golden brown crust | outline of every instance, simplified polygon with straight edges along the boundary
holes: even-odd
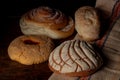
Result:
[[[47,61],[50,53],[53,49],[54,47],[54,45],[51,39],[45,36],[37,36],[33,35],[35,36],[31,35],[27,36],[25,35],[21,35],[23,36],[20,36],[14,39],[10,44],[8,48],[8,54],[11,60],[13,60],[26,65],[38,64],[43,62]]]
[[[31,34],[40,35],[40,34],[49,36],[49,37],[57,39],[61,38],[65,38],[71,35],[74,31],[74,22],[70,16],[70,18],[68,17],[59,10],[50,8],[50,7],[41,6],[41,7],[36,8],[31,10],[23,15],[20,20],[20,24],[21,30],[24,34]],[[68,25],[69,27],[70,28],[63,31],[62,30],[67,27]]]
[[[81,40],[88,41],[89,42],[94,41],[98,39],[99,39],[100,29],[100,23],[99,16],[97,11],[94,7],[86,6],[82,6],[84,7],[80,7],[75,13],[75,28],[79,35]]]
[[[67,25],[68,23],[67,17],[60,11],[55,9],[52,9],[48,7],[40,7],[33,9],[25,14],[24,16],[23,14],[23,18],[28,22],[32,22],[38,24],[38,25],[43,27],[44,26],[45,26],[52,29],[60,29]],[[48,25],[50,26],[47,26]]]
[[[59,74],[68,76],[77,77],[79,76],[80,77],[88,76],[92,74],[97,71],[98,68],[97,68],[93,70],[89,70],[77,72],[72,72],[66,73],[62,73],[58,71],[57,71],[54,69],[48,64],[48,65],[50,69],[51,70],[56,73]]]
[[[100,68],[103,63],[102,57],[100,55],[93,47],[92,45],[83,41],[77,40],[67,40],[69,41],[65,41],[60,45],[54,49],[51,53],[49,57],[49,64],[48,64],[50,68],[52,71],[60,74],[64,74],[70,76],[87,76],[93,73],[98,69]]]

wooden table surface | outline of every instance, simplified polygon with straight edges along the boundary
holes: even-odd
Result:
[[[22,35],[22,34],[20,30],[19,23],[19,17],[15,18],[17,17],[7,17],[4,22],[4,26],[3,24],[1,31],[3,31],[1,35],[0,33],[1,36],[0,41],[0,80],[47,80],[52,73],[48,67],[48,63],[47,61],[43,63],[34,65],[24,65],[17,62],[13,61],[9,58],[7,50],[9,45],[12,40],[20,35]]]
[[[11,5],[7,7],[7,10],[6,7],[3,7],[4,11],[0,11],[4,14],[0,16],[2,17],[1,21],[2,21],[0,25],[0,80],[48,80],[48,79],[51,75],[53,72],[49,69],[47,61],[43,63],[34,65],[30,65],[30,66],[23,65],[17,62],[13,61],[9,58],[7,50],[9,45],[12,40],[21,35],[23,35],[20,29],[19,23],[20,15],[32,7],[29,6],[37,2],[31,2],[33,3],[28,6],[24,3],[21,3],[17,2],[16,4],[9,4]],[[60,0],[58,1],[60,2],[56,1],[55,2],[51,0],[52,2],[53,7],[57,6],[58,7],[61,9],[62,7],[62,10],[72,16],[74,16],[74,11],[79,7],[85,4],[88,5],[88,4],[92,6],[95,5],[92,3],[95,3],[95,0],[89,2],[89,0],[83,1],[85,0],[78,1],[80,0],[75,1],[73,0],[73,1],[71,0],[69,4],[66,5],[67,1],[64,1],[66,2]],[[56,45],[60,44],[64,40],[60,40],[60,42],[59,41],[55,42],[55,46]],[[43,3],[40,4],[46,4],[45,3],[50,5],[48,0],[44,3],[44,1],[44,0],[43,1]],[[68,39],[72,39],[76,33],[72,35],[73,36],[68,38]],[[61,3],[64,5],[59,5],[59,2]],[[69,8],[71,10],[68,10],[68,6]],[[75,4],[76,3],[78,3],[79,1],[79,4]],[[73,5],[74,2],[75,5]],[[9,8],[10,10],[10,11],[8,10]],[[16,16],[17,14],[19,16]],[[13,16],[14,14],[15,16]]]

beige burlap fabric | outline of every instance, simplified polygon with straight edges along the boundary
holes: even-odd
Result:
[[[106,19],[108,23],[102,22],[109,25],[108,26],[108,27],[106,32],[102,38],[98,41],[97,42],[96,44],[100,47],[103,53],[105,59],[104,60],[104,64],[102,68],[98,71],[92,75],[90,77],[89,75],[89,80],[120,80],[120,0],[97,0],[96,4],[96,8],[97,8],[103,12],[103,15],[107,17],[104,17],[104,22]],[[107,26],[103,26],[101,27],[105,27]]]
[[[96,7],[103,10],[103,9],[104,8],[99,5],[103,5],[105,10],[106,8],[107,9],[106,11],[109,11],[105,13],[109,14],[108,15],[109,25],[107,30],[103,37],[98,41],[97,42],[96,44],[101,47],[102,50],[107,60],[108,60],[106,64],[109,68],[114,69],[118,69],[116,70],[120,71],[120,0],[104,0],[104,3],[102,0],[98,0],[96,3]],[[107,2],[106,6],[105,4],[103,4],[106,3]],[[102,11],[104,12],[106,12],[104,11]],[[105,27],[104,25],[103,27]]]
[[[102,15],[101,16],[102,21],[101,24],[102,24],[101,27],[102,27],[101,30],[101,39],[99,40],[95,43],[99,48],[102,52],[101,56],[102,54],[104,59],[104,64],[98,71],[91,75],[86,77],[69,77],[58,75],[57,76],[54,72],[50,77],[49,80],[120,80],[120,0],[97,0],[96,3],[95,7],[99,10],[100,10]],[[77,39],[76,37],[75,39]],[[77,35],[76,36],[77,38]]]
[[[114,23],[110,26],[112,27],[110,31],[108,32],[110,33],[107,33],[104,39],[103,45],[101,46],[103,54],[104,54],[105,58],[104,66],[99,71],[92,75],[91,75],[89,80],[120,80],[120,18],[116,20],[115,23]]]

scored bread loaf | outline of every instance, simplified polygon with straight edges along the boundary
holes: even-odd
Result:
[[[69,40],[64,42],[52,51],[49,57],[49,67],[53,72],[62,74],[70,76],[87,76],[93,73],[98,69],[100,68],[103,63],[103,61],[99,53],[96,51],[95,50],[90,44],[79,40]]]
[[[23,34],[28,35],[45,35],[51,37],[49,38],[58,39],[66,38],[73,34],[74,30],[74,22],[72,18],[73,17],[67,16],[62,12],[60,10],[51,8],[46,6],[40,6],[40,7],[33,9],[29,11],[22,16],[21,15],[20,23],[20,27]]]

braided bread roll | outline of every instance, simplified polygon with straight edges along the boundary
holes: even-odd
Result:
[[[49,38],[58,39],[65,38],[73,34],[74,30],[74,22],[72,18],[70,17],[68,17],[63,13],[59,10],[50,8],[50,7],[41,6],[41,7],[36,8],[32,10],[31,10],[23,15],[20,20],[20,27],[23,34],[28,35],[45,35],[51,37]]]
[[[87,76],[93,73],[98,69],[100,68],[103,62],[102,58],[101,57],[97,51],[94,51],[96,50],[92,47],[93,46],[85,42],[78,40],[69,40],[62,43],[62,44],[53,50],[49,57],[49,66],[52,71],[56,73],[64,74],[70,76]]]

